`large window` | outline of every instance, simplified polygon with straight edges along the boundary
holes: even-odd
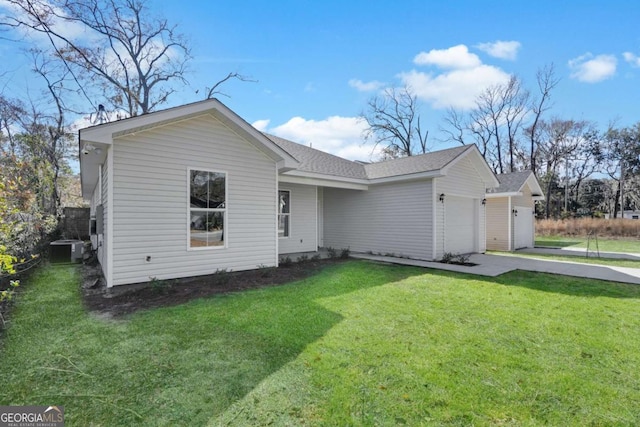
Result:
[[[290,191],[286,190],[280,190],[279,192],[278,221],[278,237],[289,237],[290,229]]]
[[[190,224],[189,239],[189,248],[193,249],[215,247],[224,247],[225,243],[226,195],[226,174],[221,172],[189,169],[189,220]]]

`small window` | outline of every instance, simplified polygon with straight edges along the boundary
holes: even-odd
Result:
[[[289,237],[290,233],[290,191],[286,190],[279,190],[278,223],[278,237]]]
[[[214,247],[224,247],[225,243],[226,195],[226,174],[221,172],[198,170],[189,170],[189,248],[194,249]]]

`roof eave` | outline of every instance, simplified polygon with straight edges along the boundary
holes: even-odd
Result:
[[[490,199],[494,198],[511,197],[516,197],[523,196],[523,192],[499,192],[497,193],[486,193],[485,197]]]
[[[293,170],[299,167],[299,162],[292,156],[248,123],[222,103],[216,99],[207,100],[168,109],[130,118],[89,127],[79,130],[79,141],[81,180],[82,191],[83,197],[90,197],[97,182],[95,169],[97,169],[95,161],[83,160],[82,150],[85,145],[89,143],[94,146],[102,148],[105,154],[115,138],[126,135],[130,135],[146,130],[207,114],[211,114],[234,132],[245,139],[268,157],[275,161],[279,172]]]
[[[408,181],[412,181],[426,179],[436,178],[444,176],[441,170],[437,170],[429,171],[400,175],[378,178],[370,179],[369,182],[371,184],[382,184],[399,182]]]

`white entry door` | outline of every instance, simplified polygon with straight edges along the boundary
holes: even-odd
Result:
[[[533,209],[529,207],[523,207],[517,206],[514,208],[517,213],[514,217],[514,249],[526,248],[534,246],[534,224]]]
[[[476,219],[477,215],[475,199],[462,197],[450,196],[446,196],[445,203],[446,208],[445,215],[445,231],[444,244],[445,251],[456,254],[477,252],[476,242],[478,238],[477,223]]]

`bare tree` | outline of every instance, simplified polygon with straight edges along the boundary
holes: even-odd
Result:
[[[427,153],[427,147],[428,131],[422,131],[420,116],[418,112],[419,107],[417,98],[407,86],[400,88],[386,88],[382,94],[374,97],[368,103],[368,110],[360,116],[369,124],[364,136],[368,140],[374,140],[375,146],[383,145],[385,156],[390,157],[410,156],[417,153]]]
[[[534,115],[530,124],[525,130],[529,140],[530,150],[529,156],[530,168],[534,173],[537,173],[537,167],[536,160],[537,156],[536,149],[539,137],[539,126],[542,115],[551,108],[550,100],[552,91],[561,80],[555,76],[555,68],[553,63],[542,68],[537,71],[536,76],[537,86],[539,97],[531,99],[530,111]]]
[[[543,165],[539,165],[545,168],[543,184],[546,188],[545,213],[546,218],[550,217],[551,212],[550,208],[553,201],[551,195],[552,183],[561,180],[561,166],[565,166],[565,179],[568,181],[568,170],[572,161],[574,161],[578,152],[585,144],[593,130],[593,126],[590,122],[584,121],[564,120],[555,118],[549,121],[540,121],[539,125],[540,137],[539,152]],[[566,182],[565,192],[568,188],[568,182]]]
[[[640,121],[633,126],[625,128],[616,128],[612,123],[600,142],[593,145],[593,152],[596,159],[601,165],[602,171],[608,174],[612,180],[618,183],[617,190],[614,201],[614,218],[617,217],[618,209],[624,211],[626,198],[625,200],[626,183],[632,180],[633,177],[640,175]]]
[[[31,173],[27,174],[29,178],[31,191],[36,197],[37,205],[42,213],[56,215],[60,204],[60,195],[58,181],[61,175],[68,171],[68,161],[74,136],[66,122],[65,110],[62,93],[66,90],[64,86],[66,73],[58,74],[59,68],[50,69],[50,61],[45,57],[35,52],[33,56],[33,70],[45,83],[43,97],[36,100],[30,99],[25,102],[13,99],[0,98],[0,152],[20,162],[26,163]]]
[[[528,109],[529,92],[524,89],[520,80],[516,76],[512,76],[507,83],[488,87],[476,98],[474,108],[467,112],[449,109],[444,119],[446,127],[441,130],[448,135],[448,140],[455,141],[464,144],[471,142],[476,144],[484,158],[496,173],[504,173],[505,169],[515,171],[522,156],[518,140]]]
[[[77,90],[92,106],[91,111],[96,111],[95,99],[101,99],[100,103],[110,105],[110,109],[123,112],[130,116],[148,113],[166,102],[177,86],[186,84],[185,76],[190,55],[190,49],[186,38],[164,18],[154,16],[148,6],[148,0],[5,0],[6,5],[12,13],[4,16],[0,24],[4,28],[38,34],[48,39],[53,55],[68,72],[69,80],[75,83]],[[247,80],[239,73],[229,73],[225,78],[206,89],[208,98],[219,92],[220,85],[231,79]],[[70,29],[81,30],[82,36],[78,34]]]
[[[524,118],[527,112],[528,105],[529,93],[523,88],[520,80],[513,75],[507,84],[502,87],[502,97],[504,106],[503,117],[505,135],[508,143],[509,161],[509,168],[510,172],[516,171],[516,166],[515,159],[518,155],[518,147],[517,136],[520,132]]]

